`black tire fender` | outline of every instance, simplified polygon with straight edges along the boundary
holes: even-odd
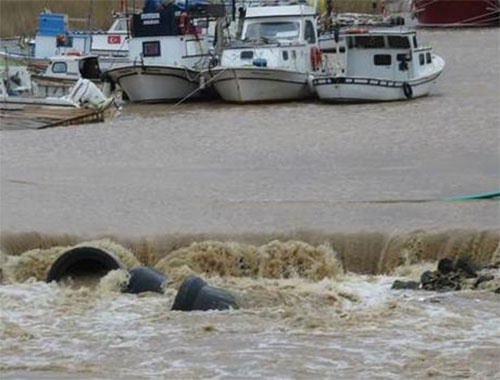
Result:
[[[152,268],[144,266],[139,266],[132,268],[129,272],[130,276],[129,282],[124,292],[128,293],[136,294],[144,292],[149,291],[160,293],[163,293],[163,287],[166,282],[168,282],[168,279],[166,275]]]
[[[403,86],[403,91],[405,96],[407,99],[411,99],[413,96],[413,90],[409,83],[408,82],[404,82],[402,88]]]
[[[79,264],[81,265],[85,263],[95,265],[96,269],[108,272],[112,270],[124,268],[120,260],[112,253],[93,247],[86,247],[84,246],[71,249],[65,252],[57,258],[50,268],[46,280],[47,282],[58,281],[69,274]]]

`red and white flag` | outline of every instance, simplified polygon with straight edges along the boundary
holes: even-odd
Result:
[[[111,44],[120,44],[121,42],[121,36],[117,35],[112,35],[108,36],[108,43]]]

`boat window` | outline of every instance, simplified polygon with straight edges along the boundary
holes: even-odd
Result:
[[[315,30],[314,29],[312,22],[308,20],[306,20],[305,27],[305,39],[307,42],[312,44],[316,42]]]
[[[408,37],[398,36],[388,36],[388,43],[390,48],[399,49],[405,49],[410,48],[410,43]]]
[[[146,57],[157,57],[161,55],[160,46],[160,42],[158,41],[149,41],[147,42],[143,42],[143,56]]]
[[[242,51],[240,54],[240,59],[245,60],[253,59],[253,51]]]
[[[296,60],[296,51],[294,50],[291,51],[292,55],[292,59]]]
[[[415,34],[413,37],[413,42],[414,48],[417,48],[418,46],[417,40]]]
[[[431,54],[432,53],[428,52],[426,54],[426,61],[429,65],[432,61],[432,59]]]
[[[375,55],[374,56],[374,65],[379,66],[387,66],[391,65],[392,62],[391,55],[387,54],[377,54]]]
[[[357,36],[355,37],[354,38],[354,47],[357,48],[384,48],[385,44],[384,43],[384,38],[381,36]]]
[[[283,53],[282,54],[283,60],[286,60],[284,61],[288,60],[289,56],[288,53],[289,52],[285,50],[281,52]]]
[[[406,53],[401,53],[403,54],[397,54],[397,61],[410,61],[412,60],[412,56],[411,55]]]
[[[64,62],[55,62],[52,67],[52,72],[55,73],[66,73],[67,71],[67,64]]]
[[[276,21],[274,22],[260,22],[249,24],[246,31],[245,40],[252,40],[257,41],[261,39],[278,40],[297,40],[299,36],[300,25],[299,22],[289,21],[280,22]]]
[[[116,31],[127,31],[127,19],[120,19],[111,29],[111,30]]]
[[[419,54],[419,61],[420,65],[424,65],[425,63],[425,57],[423,53]]]

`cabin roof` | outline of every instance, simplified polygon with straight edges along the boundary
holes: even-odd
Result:
[[[315,9],[307,5],[301,5],[294,5],[272,6],[267,6],[251,7],[247,8],[245,17],[246,19],[253,18],[276,17],[294,16],[298,17],[303,16],[313,16],[316,14]]]

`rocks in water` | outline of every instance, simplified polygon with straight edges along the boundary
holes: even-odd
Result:
[[[460,272],[461,274],[467,278],[474,278],[478,277],[474,264],[469,260],[460,257],[454,261],[454,269],[456,272]]]
[[[495,277],[491,274],[489,272],[478,277],[473,286],[475,288],[477,288],[481,283],[490,281],[494,280]]]
[[[439,261],[438,264],[437,270],[441,273],[445,275],[453,271],[454,271],[454,267],[453,260],[449,258],[444,258]]]
[[[421,276],[420,282],[424,290],[438,291],[442,291],[461,290],[461,276],[455,272],[448,272],[447,274],[443,274],[439,271],[425,271]]]
[[[396,280],[393,284],[391,288],[392,289],[410,289],[414,290],[419,288],[420,287],[420,283],[416,281],[404,281]]]
[[[467,258],[444,258],[439,261],[437,266],[437,270],[433,271],[427,271],[421,274],[420,283],[413,281],[404,281],[396,280],[392,286],[392,289],[417,289],[421,288],[425,290],[443,292],[460,290],[464,288],[470,288],[477,289],[479,285],[485,282],[491,281],[495,279],[494,275],[490,273],[485,273],[478,275],[475,265]],[[473,282],[469,279],[478,278]]]

